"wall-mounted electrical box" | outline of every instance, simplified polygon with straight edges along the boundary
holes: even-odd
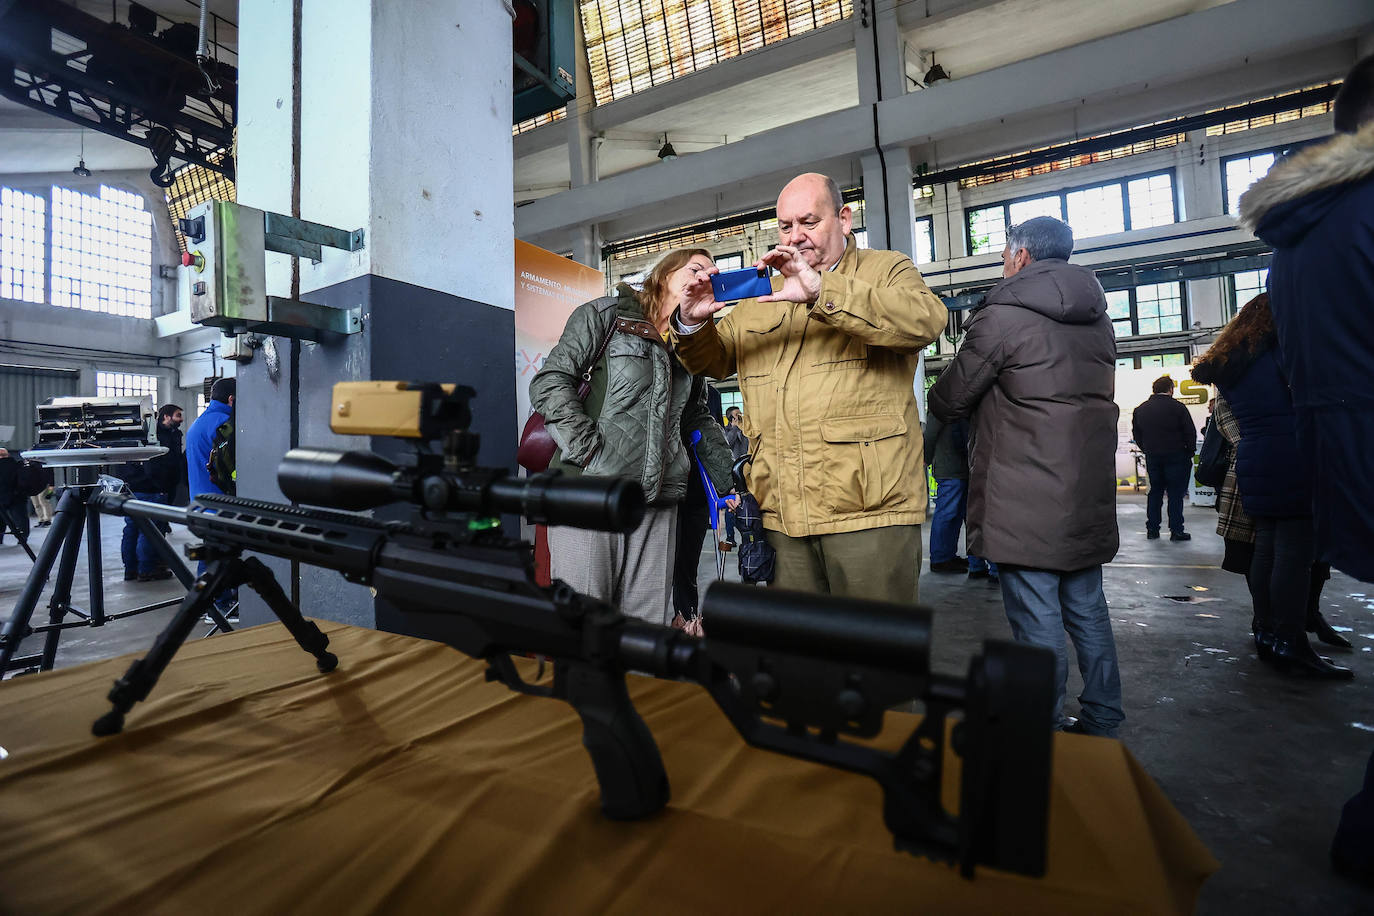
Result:
[[[347,231],[229,202],[211,200],[194,208],[177,224],[186,238],[187,251],[181,258],[189,280],[180,290],[188,299],[188,308],[192,322],[220,328],[227,336],[251,331],[270,335],[317,340],[361,331],[361,307],[342,309],[266,294],[265,251],[274,251],[320,261],[324,245],[352,252],[363,248],[363,230]]]

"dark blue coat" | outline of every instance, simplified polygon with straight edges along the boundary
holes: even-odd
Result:
[[[1294,394],[1297,441],[1311,470],[1318,552],[1338,568],[1365,581],[1374,581],[1374,477],[1369,471],[1374,454],[1374,123],[1355,134],[1337,136],[1277,166],[1242,199],[1242,220],[1275,249],[1269,280],[1270,304],[1279,338],[1281,364]]]
[[[1312,515],[1312,493],[1310,469],[1299,450],[1296,434],[1296,418],[1288,386],[1280,369],[1275,341],[1271,338],[1262,351],[1227,365],[1215,381],[1240,426],[1241,439],[1237,447],[1236,464],[1237,486],[1244,511],[1252,517],[1292,517]]]

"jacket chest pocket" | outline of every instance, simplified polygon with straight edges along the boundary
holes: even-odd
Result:
[[[824,443],[821,469],[821,502],[838,515],[895,508],[906,501],[900,479],[905,451],[907,426],[902,415],[884,414],[868,416],[827,418],[821,421],[821,432]]]
[[[626,334],[616,334],[606,348],[605,360],[608,374],[605,404],[609,407],[622,408],[636,403],[649,392],[653,381],[653,345],[645,339]]]
[[[821,373],[849,369],[866,369],[868,362],[868,345],[852,336],[816,322],[808,329],[806,347],[811,355],[805,370],[806,374]]]

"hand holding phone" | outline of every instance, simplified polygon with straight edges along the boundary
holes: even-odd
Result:
[[[771,269],[765,266],[760,268],[750,267],[713,274],[710,278],[713,295],[717,302],[728,302],[770,294],[773,290],[770,278]]]

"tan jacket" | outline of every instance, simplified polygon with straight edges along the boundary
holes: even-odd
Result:
[[[896,252],[857,249],[852,238],[836,269],[823,273],[821,293],[815,305],[744,300],[719,322],[711,322],[692,334],[674,334],[679,358],[691,372],[722,379],[738,372],[746,423],[743,428],[755,453],[747,484],[761,506],[765,527],[798,537],[922,523],[927,499],[921,432],[913,386],[920,351],[944,329],[948,314],[940,298],[932,293],[909,258]]]

